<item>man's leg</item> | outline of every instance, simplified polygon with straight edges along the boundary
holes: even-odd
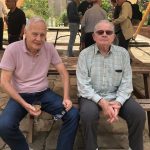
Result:
[[[64,115],[62,119],[63,123],[63,125],[62,125],[58,139],[57,146],[57,150],[73,150],[73,146],[77,130],[79,121],[79,114],[78,110],[72,107],[71,110],[70,110]],[[52,91],[53,90],[48,89],[41,97],[42,109],[47,112],[53,115],[60,114],[64,109],[64,107],[62,103],[62,97]]]
[[[125,48],[127,50],[128,50],[129,44],[130,39],[126,40],[121,30],[117,35],[119,41],[118,45]]]
[[[68,56],[71,56],[69,57],[73,56],[73,47],[75,42],[76,36],[78,32],[79,28],[79,24],[75,23],[69,23],[70,35],[70,37],[68,47]]]
[[[28,145],[24,136],[19,129],[19,123],[22,119],[27,113],[27,111],[20,105],[15,101],[11,99],[10,99],[7,105],[4,110],[0,116],[0,137],[8,144],[11,149],[12,150],[29,150],[29,149]]]
[[[96,150],[97,147],[98,149],[97,140],[97,128],[99,117],[99,108],[97,104],[91,100],[88,100],[84,98],[80,98],[79,100],[80,108],[80,115],[82,123],[83,129],[84,140],[85,150]]]
[[[136,101],[131,98],[130,99],[126,101],[122,107],[121,107],[119,115],[120,116],[124,119],[126,120],[128,126],[129,134],[129,145],[132,150],[143,150],[143,132],[145,125],[146,116],[145,115],[145,111],[143,109]]]

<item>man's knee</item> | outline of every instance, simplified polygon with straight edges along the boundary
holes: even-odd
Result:
[[[4,118],[5,119],[1,118],[0,119],[0,134],[1,136],[5,135],[10,132],[11,128],[12,130],[13,128],[12,122],[11,124],[9,121]]]
[[[72,107],[70,111],[69,109],[69,112],[67,114],[68,119],[76,121],[80,120],[79,119],[79,113],[78,109],[77,109],[73,107]]]
[[[143,108],[141,108],[141,109],[137,111],[137,113],[135,117],[138,121],[140,123],[144,123],[145,125],[146,118],[146,114]],[[138,117],[137,118],[137,116],[138,116]]]
[[[81,119],[83,122],[88,122],[86,123],[90,122],[97,121],[99,117],[99,113],[98,109],[96,109],[88,108],[88,109],[80,111],[80,115]]]

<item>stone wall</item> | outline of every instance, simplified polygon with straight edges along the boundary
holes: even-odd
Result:
[[[106,119],[101,113],[101,121],[99,122],[98,129],[98,142],[101,148],[108,148],[115,149],[128,148],[128,142],[127,127],[125,121],[120,118],[119,121],[111,125],[107,123]],[[38,139],[40,135],[41,136],[46,139],[44,144],[46,147],[50,147],[50,149],[48,150],[52,150],[55,149],[60,128],[61,124],[61,121],[54,122],[52,116],[46,113],[42,113],[42,115],[37,118],[35,118],[34,123],[34,127],[33,146]],[[49,80],[49,86],[55,91],[61,95],[63,94],[63,90],[61,80],[59,76],[55,75],[48,76]],[[75,143],[75,145],[74,149],[77,150],[82,149],[84,146],[83,141],[82,126],[80,123]],[[72,99],[76,99],[77,97],[76,77],[72,76],[70,76],[70,83],[71,85],[70,90],[70,94]],[[20,127],[26,137],[29,127],[28,116],[22,120],[21,125]],[[1,112],[7,102],[8,96],[4,91],[0,90],[1,94],[0,106]],[[144,137],[145,141],[149,139],[148,136],[148,131],[147,124],[146,122],[146,127],[144,133]],[[0,149],[4,146],[4,142],[0,139]],[[38,134],[45,132],[46,132],[46,135]]]

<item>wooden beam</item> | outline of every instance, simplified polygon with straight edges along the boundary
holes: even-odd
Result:
[[[147,18],[148,14],[149,16],[150,10],[150,2],[149,2],[143,17],[142,18],[142,19],[138,26],[136,31],[133,36],[134,40],[137,36],[137,35],[140,31],[144,23]]]

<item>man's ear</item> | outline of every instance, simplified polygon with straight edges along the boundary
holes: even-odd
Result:
[[[93,33],[92,36],[94,41],[96,42],[95,37],[95,33]]]

